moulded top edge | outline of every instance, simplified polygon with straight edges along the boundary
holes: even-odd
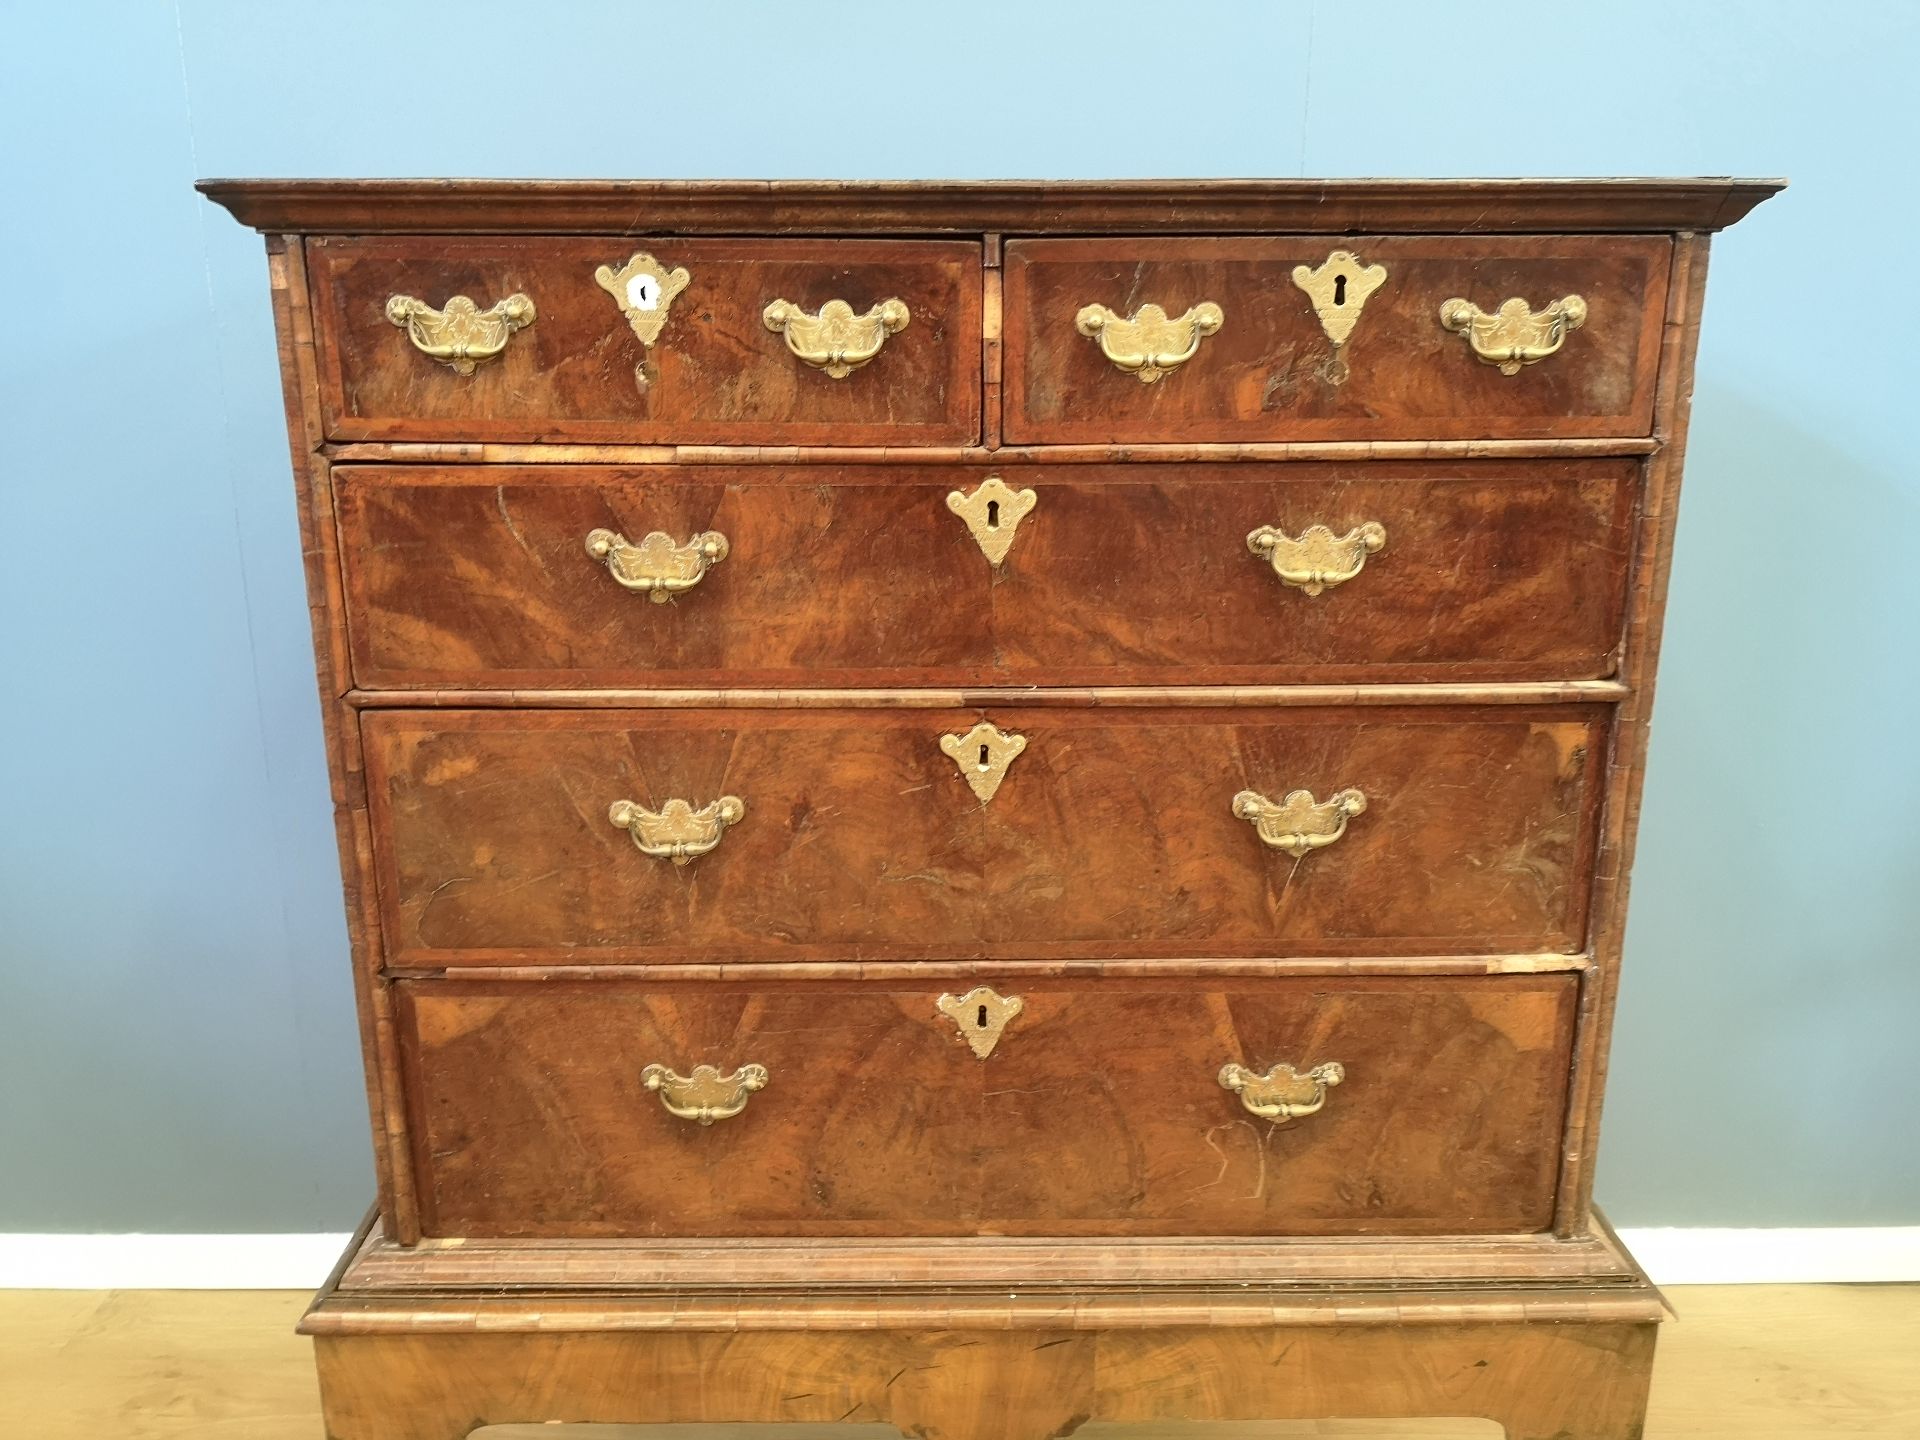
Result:
[[[1700,177],[1559,179],[1175,179],[1104,181],[536,180],[472,179],[204,179],[195,187],[249,226],[268,233],[468,233],[612,234],[805,232],[842,234],[1215,232],[1230,233],[1498,233],[1708,231],[1726,227],[1785,186],[1781,179]]]

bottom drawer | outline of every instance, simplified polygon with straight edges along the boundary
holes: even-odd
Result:
[[[1020,1001],[986,1058],[977,1058],[1003,1008],[968,982],[399,982],[412,1137],[426,1234],[453,1237],[1306,1234],[1527,1232],[1550,1225],[1579,980],[1560,973],[1505,977],[1019,980],[995,982],[999,995]],[[1229,1064],[1253,1073],[1291,1064],[1303,1078],[1272,1093],[1222,1084]],[[1279,1102],[1303,1113],[1266,1119],[1247,1108]],[[707,1064],[721,1079],[703,1088],[680,1085]]]

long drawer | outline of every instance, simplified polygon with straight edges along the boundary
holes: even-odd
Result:
[[[647,239],[629,235],[592,238],[316,237],[307,242],[320,351],[320,398],[327,434],[336,439],[820,444],[965,443],[980,438],[982,250],[976,242],[821,239]]]
[[[365,688],[1240,683],[1582,679],[1610,674],[1621,627],[1638,468],[1631,460],[1469,462],[948,466],[342,467],[334,472],[356,681]]]
[[[1005,436],[1009,443],[1370,439],[1648,435],[1671,255],[1668,236],[1475,236],[1031,239],[1008,243],[1005,258]]]
[[[1550,1224],[1578,988],[1571,974],[1485,978],[1024,982],[989,988],[818,983],[781,986],[402,982],[400,1020],[421,1212],[428,1235],[464,1237],[1471,1233],[1536,1231]],[[975,1008],[992,1006],[992,1045],[974,1044]]]
[[[889,958],[1242,956],[1566,952],[1581,949],[1610,709],[1572,706],[1203,708],[763,710],[391,711],[364,714],[362,732],[388,959],[395,966]]]

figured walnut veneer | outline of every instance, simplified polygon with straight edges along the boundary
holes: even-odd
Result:
[[[201,187],[267,236],[379,1175],[377,1212],[309,1313],[333,1440],[447,1440],[510,1421],[877,1421],[948,1440],[1043,1440],[1084,1422],[1461,1415],[1495,1418],[1518,1440],[1638,1440],[1660,1302],[1589,1201],[1708,240],[1778,185],[1683,181],[1017,183],[214,181]],[[473,341],[433,318],[460,297],[515,321]]]

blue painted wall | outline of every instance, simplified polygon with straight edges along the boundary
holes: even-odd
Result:
[[[8,686],[0,776],[0,1229],[297,1230],[347,1227],[372,1189],[319,729],[261,246],[188,189],[196,175],[1064,177],[1245,175],[1790,174],[1795,186],[1716,246],[1600,1188],[1617,1221],[1633,1224],[1920,1223],[1914,1034],[1920,1014],[1920,750],[1908,737],[1920,709],[1920,479],[1910,448],[1916,346],[1905,304],[1920,221],[1910,180],[1920,7],[1849,0],[1552,5],[1435,3],[926,4],[312,3],[9,4],[0,62],[5,306],[0,308],[0,669]]]

